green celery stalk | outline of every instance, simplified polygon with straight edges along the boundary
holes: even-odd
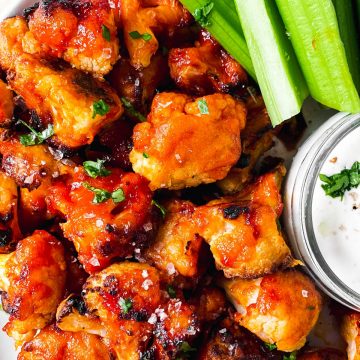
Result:
[[[360,100],[351,76],[346,57],[344,46],[341,40],[334,7],[331,0],[276,0],[277,4],[295,50],[298,59],[304,74],[312,96],[321,103],[329,107],[342,111],[355,113],[360,111]]]
[[[354,83],[357,89],[358,93],[360,92],[360,49],[359,44],[360,38],[357,32],[355,20],[356,10],[355,5],[351,1],[337,0],[333,0],[334,5],[337,17],[339,27],[340,35],[344,45],[348,64]]]
[[[251,77],[256,81],[256,76],[247,45],[245,40],[243,34],[239,20],[236,14],[236,10],[234,5],[233,0],[214,0],[210,1],[206,0],[179,0],[194,16],[196,10],[200,9],[209,4],[214,4],[208,16],[208,23],[204,26],[211,34],[224,48],[231,55],[240,63]]]
[[[286,35],[284,26],[275,4],[274,0],[235,0],[237,7],[239,16],[255,69],[259,85],[270,117],[273,125],[275,126],[299,113],[304,100],[309,95],[306,83],[296,58],[294,51],[290,42]]]

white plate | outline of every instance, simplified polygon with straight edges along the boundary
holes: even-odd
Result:
[[[335,347],[340,349],[344,349],[344,344],[338,333],[338,325],[330,315],[326,305],[318,322],[309,339],[310,345],[322,347]],[[319,126],[331,116],[335,113],[331,110],[325,110],[321,108],[309,98],[305,103],[303,109],[303,114],[308,126],[305,132],[304,138],[311,134],[315,128]],[[0,0],[0,20],[17,14],[21,14],[23,9],[34,4],[38,0]],[[17,354],[14,348],[14,343],[4,332],[0,331],[0,360],[16,360]],[[285,153],[286,166],[290,165],[294,153],[289,153],[280,142],[268,153],[274,156],[284,157]],[[3,311],[0,311],[0,328],[4,326],[8,317]]]

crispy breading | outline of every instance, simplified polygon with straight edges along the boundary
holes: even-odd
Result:
[[[63,246],[57,239],[45,231],[39,230],[32,235],[19,242],[15,251],[7,255],[0,255],[0,287],[2,291],[2,302],[4,310],[10,314],[9,322],[3,327],[7,334],[15,339],[17,345],[21,345],[25,341],[31,340],[38,329],[42,329],[52,321],[55,316],[56,309],[64,294],[66,273],[66,266]]]
[[[187,95],[175,93],[160,93],[154,98],[148,120],[135,126],[133,136],[134,148],[130,154],[130,158],[134,171],[146,177],[150,182],[150,188],[154,190],[159,188],[178,189],[196,186],[202,183],[210,183],[225,177],[230,169],[237,161],[241,155],[240,132],[244,127],[246,119],[246,110],[243,104],[229,95],[216,94],[193,100]]]
[[[172,79],[181,90],[200,96],[206,95],[215,92],[227,93],[237,86],[244,85],[247,81],[247,74],[243,69],[211,36],[206,30],[201,30],[199,41],[195,43],[195,47],[189,48],[174,48],[170,50],[168,60]]]
[[[4,127],[8,126],[11,122],[12,116],[13,116],[14,106],[13,99],[13,95],[12,91],[8,88],[7,84],[5,83],[0,79],[0,127]]]
[[[8,253],[14,249],[16,244],[22,237],[21,231],[19,226],[18,217],[18,190],[15,181],[2,172],[0,170],[0,254],[4,253]]]
[[[135,173],[126,173],[118,169],[111,169],[111,175],[104,177],[92,178],[88,176],[82,167],[76,167],[73,175],[58,179],[48,190],[47,202],[49,211],[62,217],[67,220],[60,225],[66,238],[73,242],[78,253],[78,257],[87,272],[92,273],[106,267],[116,257],[124,258],[133,254],[135,248],[141,245],[142,238],[137,239],[137,234],[144,233],[152,228],[150,218],[152,194],[145,179]],[[110,199],[97,204],[93,201],[95,193],[89,189],[89,186],[112,193],[117,190],[123,191],[124,200],[118,203]]]
[[[188,11],[182,6],[178,0],[147,0],[143,1],[139,0],[121,0],[120,11],[121,20],[124,33],[125,43],[130,56],[131,63],[136,69],[140,69],[149,66],[152,57],[158,49],[159,44],[155,34],[162,33],[169,35],[178,27],[186,25],[191,21],[191,17]],[[140,36],[145,34],[148,36],[145,40]],[[139,36],[134,36],[134,31]],[[116,4],[120,0],[115,0]]]
[[[23,98],[28,108],[35,111],[39,118],[40,128],[45,129],[49,124],[53,125],[55,134],[50,140],[55,144],[70,148],[74,148],[91,143],[98,132],[105,126],[119,118],[123,110],[120,100],[114,91],[105,82],[101,82],[78,70],[69,68],[63,64],[50,63],[33,55],[25,53],[22,48],[21,40],[27,31],[27,25],[24,19],[20,17],[5,19],[0,25],[0,66],[7,72],[9,85],[15,92]]]
[[[166,208],[166,217],[164,223],[160,227],[155,240],[146,251],[145,258],[157,268],[163,272],[172,274],[172,272],[179,274],[186,277],[197,277],[200,275],[199,262],[199,258],[203,241],[201,237],[197,235],[197,230],[199,226],[196,226],[196,221],[193,217],[195,210],[195,206],[189,202],[174,200]]]
[[[347,344],[347,355],[349,360],[360,360],[360,314],[356,312],[350,312],[345,315],[342,322],[341,331],[342,335],[345,340]]]
[[[235,317],[239,324],[243,326],[252,332],[265,342],[272,344],[276,344],[278,350],[290,352],[299,349],[305,344],[307,336],[317,321],[322,305],[322,300],[312,281],[298,270],[288,270],[290,271],[280,272],[260,278],[251,280],[247,280],[238,278],[232,279],[223,279],[222,284],[230,300],[238,311]]]
[[[100,337],[84,332],[64,332],[53,325],[43,329],[33,340],[24,344],[18,356],[18,360],[95,360],[112,360],[113,356],[112,352],[104,343]]]
[[[24,35],[23,46],[26,52],[33,53],[40,53],[41,57],[53,56],[62,58],[68,62],[74,67],[101,77],[109,72],[119,57],[119,42],[117,36],[117,27],[115,23],[114,15],[107,0],[90,0],[67,1],[59,0],[51,1],[41,0],[37,9],[28,16],[29,32]]]
[[[281,170],[266,174],[257,179],[255,183],[251,184],[241,192],[235,195],[218,199],[196,209],[196,217],[201,226],[196,232],[209,243],[211,252],[214,257],[217,268],[223,271],[226,277],[255,278],[273,272],[278,269],[289,266],[293,261],[290,250],[283,237],[278,225],[278,219],[282,211],[282,203],[280,191],[282,174]]]

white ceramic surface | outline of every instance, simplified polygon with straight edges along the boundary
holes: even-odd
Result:
[[[316,327],[313,331],[310,339],[310,343],[315,346],[331,346],[340,348],[344,345],[339,337],[336,325],[326,306],[321,315],[318,323]],[[320,107],[312,100],[307,100],[304,105],[303,114],[308,124],[304,137],[310,135],[312,131],[330,117],[334,112],[331,110],[325,110]],[[0,20],[13,15],[20,14],[24,8],[32,5],[37,0],[0,0]],[[0,331],[0,360],[16,360],[17,355],[15,350],[13,342],[4,332]],[[284,157],[286,161],[286,166],[290,165],[294,153],[288,153],[280,142],[268,153],[274,156]],[[0,328],[2,328],[6,322],[7,316],[3,311],[0,311]]]

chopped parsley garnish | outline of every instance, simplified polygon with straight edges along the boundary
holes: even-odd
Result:
[[[127,98],[123,97],[122,96],[121,101],[125,108],[130,115],[135,117],[140,121],[146,121],[146,117],[139,112],[135,110],[133,106],[129,100]]]
[[[148,154],[144,152],[143,155],[144,158],[149,158],[149,155]]]
[[[203,27],[205,27],[211,25],[211,23],[209,19],[209,16],[214,6],[214,4],[213,2],[209,2],[200,8],[198,8],[194,11],[193,15],[196,21]]]
[[[198,351],[197,350],[196,348],[191,347],[189,343],[187,341],[183,341],[181,344],[180,349],[179,349],[185,356],[189,356],[189,353],[194,352]]]
[[[264,343],[265,347],[269,350],[272,351],[276,349],[277,349],[277,345],[275,344],[268,343]]]
[[[108,104],[102,99],[101,99],[98,101],[93,103],[93,113],[92,118],[95,118],[97,114],[98,115],[102,116],[107,114],[109,112],[110,108]]]
[[[163,217],[164,219],[166,215],[166,209],[160,204],[155,200],[153,198],[152,203],[152,205],[156,206],[160,211]]]
[[[345,192],[358,187],[360,183],[360,162],[356,161],[350,169],[343,169],[340,173],[329,176],[322,174],[319,175],[321,181],[325,183],[320,186],[324,189],[326,195],[330,196],[334,198],[340,197],[342,201]]]
[[[198,101],[198,108],[201,114],[204,115],[209,114],[208,104],[207,103],[205,99],[201,99],[199,100]]]
[[[87,161],[83,162],[83,166],[86,172],[89,176],[93,178],[97,178],[99,176],[107,176],[111,174],[111,171],[107,170],[104,165],[105,161],[103,160],[98,159],[95,163],[95,161]]]
[[[126,299],[125,299],[121,297],[119,300],[119,304],[123,313],[123,314],[127,314],[129,312],[133,305],[132,306],[132,302],[130,298]]]
[[[20,135],[19,140],[20,138],[20,143],[25,146],[29,146],[42,144],[44,141],[54,135],[53,125],[49,124],[47,128],[41,132],[38,132],[22,120],[18,120],[17,124],[21,124],[27,127],[31,132],[32,133],[28,134]]]
[[[108,27],[104,25],[102,25],[102,35],[105,40],[109,42],[110,42],[111,38],[111,36],[110,31]]]
[[[94,194],[93,203],[98,204],[106,201],[110,199],[112,199],[114,203],[119,203],[125,200],[125,196],[124,191],[120,188],[112,192],[107,191],[107,190],[96,188],[92,186],[86,182],[83,182],[82,185],[87,189],[93,192]]]
[[[174,286],[168,285],[167,288],[167,292],[169,295],[171,299],[176,298],[176,292],[174,288],[172,287]]]
[[[148,33],[145,33],[141,34],[137,31],[136,31],[129,32],[129,34],[132,39],[142,39],[147,42],[151,40],[152,39],[152,35]]]
[[[283,360],[296,360],[297,354],[297,353],[298,352],[294,351],[292,352],[288,355],[284,355],[283,357]]]

